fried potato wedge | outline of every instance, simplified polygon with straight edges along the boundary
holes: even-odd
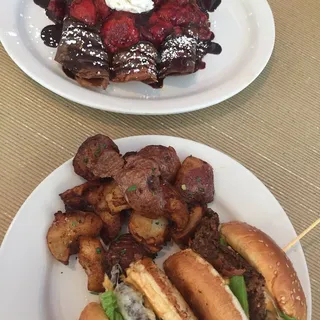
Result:
[[[72,211],[64,213],[59,211],[55,214],[55,218],[47,233],[47,241],[48,247],[52,255],[59,261],[67,265],[69,261],[69,256],[78,252],[79,246],[79,237],[84,236],[95,237],[99,234],[103,224],[102,220],[95,213],[79,211]]]
[[[109,320],[99,303],[93,302],[91,302],[85,307],[81,313],[79,320]]]
[[[152,252],[156,252],[160,251],[165,243],[169,238],[169,224],[168,220],[164,217],[160,217],[156,219],[151,219],[141,215],[138,213],[133,211],[130,217],[128,227],[130,232],[136,241],[142,244],[148,251]]]
[[[175,185],[177,189],[180,193],[185,201],[189,204],[205,204],[209,203],[213,201],[214,193],[214,178],[213,169],[210,164],[198,158],[192,156],[188,156],[183,162],[180,168],[176,177]]]
[[[80,237],[79,242],[79,252],[78,256],[79,262],[84,269],[87,275],[88,279],[87,287],[89,291],[100,292],[105,292],[103,285],[104,277],[105,272],[104,271],[103,263],[105,255],[105,251],[99,239],[95,238],[87,237]]]
[[[67,210],[75,210],[96,211],[94,212],[108,210],[112,214],[117,214],[122,211],[130,208],[130,207],[124,197],[124,196],[116,182],[110,179],[106,182],[94,181],[90,181],[63,192],[60,196],[64,203]]]
[[[176,232],[174,229],[172,233],[171,234],[173,239],[176,243],[184,245],[188,245],[189,239],[193,236],[195,232],[197,227],[205,213],[205,209],[201,206],[198,205],[193,207],[190,210],[190,216],[189,221],[185,229],[180,232]]]

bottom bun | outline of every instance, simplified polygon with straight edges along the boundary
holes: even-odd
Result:
[[[192,311],[176,288],[171,283],[164,273],[164,272],[159,269],[152,260],[148,258],[143,259],[131,264],[129,268],[126,270],[127,276],[125,282],[132,286],[143,295],[151,306],[156,315],[163,320],[197,320]]]
[[[105,313],[102,308],[98,303],[92,302],[91,302],[84,308],[80,316],[79,320],[109,320],[109,319],[105,314]]]
[[[241,320],[248,319],[238,301],[217,271],[207,262],[197,254],[190,249],[179,252],[169,257],[164,263],[164,269],[169,278],[192,308],[198,318],[202,320]]]

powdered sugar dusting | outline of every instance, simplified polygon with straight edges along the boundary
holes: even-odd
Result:
[[[150,43],[144,42],[140,42],[127,50],[116,53],[113,58],[112,69],[116,76],[123,74],[135,74],[146,73],[150,75],[150,78],[156,79],[157,75],[157,61],[158,55],[157,51],[154,46]]]
[[[65,29],[63,31],[61,39],[59,46],[75,46],[78,50],[82,52],[81,57],[83,54],[88,55],[99,60],[107,60],[108,56],[105,50],[99,34],[95,33],[91,30],[87,30],[84,25],[71,21],[67,21]],[[93,65],[99,65],[98,61],[92,61]],[[77,57],[80,55],[78,53],[74,55]]]
[[[194,59],[195,57],[197,43],[196,39],[184,35],[173,38],[173,37],[168,38],[165,43],[164,48],[161,54],[161,63],[163,63],[167,61],[171,61],[175,59],[180,59],[187,58]]]

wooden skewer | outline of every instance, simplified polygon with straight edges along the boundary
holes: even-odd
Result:
[[[286,252],[292,247],[301,239],[308,233],[317,226],[320,222],[320,218],[319,218],[306,229],[297,237],[283,248],[283,251]]]

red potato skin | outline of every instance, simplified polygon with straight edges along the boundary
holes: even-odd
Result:
[[[181,163],[179,158],[174,148],[170,147],[166,147],[161,145],[149,145],[139,151],[137,154],[145,158],[154,159],[152,160],[156,161],[159,167],[162,179],[171,183],[173,183],[177,174],[178,170],[180,169]]]
[[[185,201],[189,204],[206,204],[212,202],[214,197],[214,176],[213,169],[210,164],[200,159],[195,157],[189,156],[184,160],[176,178],[175,185],[177,189]]]
[[[117,174],[117,172],[121,170],[124,164],[124,161],[120,155],[119,150],[117,146],[110,138],[106,136],[101,134],[97,134],[97,135],[90,137],[83,142],[79,148],[73,160],[73,165],[75,173],[87,180],[97,180],[101,178],[108,178],[112,177]]]

